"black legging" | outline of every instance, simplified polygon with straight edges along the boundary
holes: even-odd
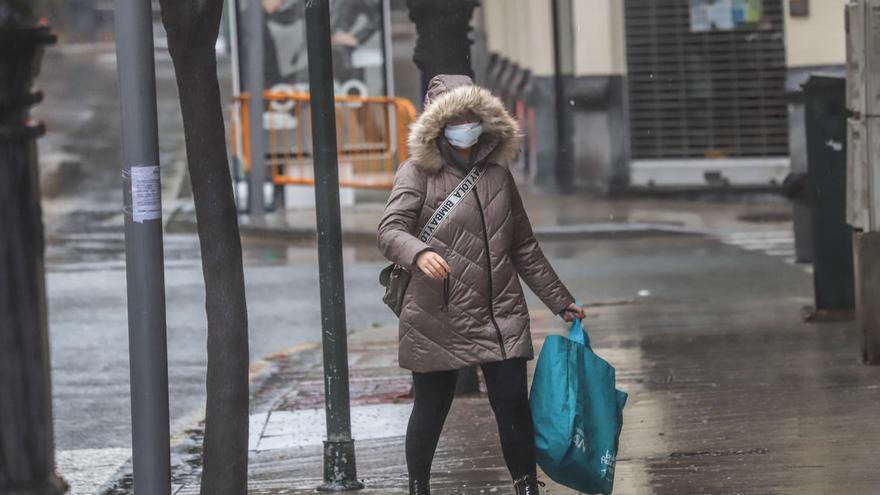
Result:
[[[510,359],[481,365],[487,388],[490,403],[496,417],[503,455],[511,475],[515,480],[526,475],[535,475],[536,467],[533,424],[528,402],[526,359]],[[433,459],[441,431],[453,400],[457,377],[457,370],[424,373],[413,373],[414,389],[414,406],[408,425],[406,440],[406,459],[410,479],[428,480]]]

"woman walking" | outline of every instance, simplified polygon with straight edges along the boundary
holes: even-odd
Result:
[[[520,130],[499,99],[464,76],[440,75],[430,81],[423,112],[412,127],[408,142],[411,159],[399,167],[378,231],[378,244],[386,258],[409,269],[412,274],[399,316],[399,365],[413,372],[414,404],[406,434],[406,456],[411,494],[429,494],[430,467],[454,393],[458,369],[480,364],[498,427],[504,457],[518,495],[538,495],[533,425],[528,402],[526,362],[534,356],[529,327],[529,314],[518,276],[523,279],[548,308],[568,321],[585,315],[546,259],[533,234],[516,185],[508,167],[520,149]],[[447,212],[430,238],[418,235],[425,225]],[[468,191],[458,187],[469,173],[481,171]],[[462,198],[451,212],[447,198],[455,191]]]

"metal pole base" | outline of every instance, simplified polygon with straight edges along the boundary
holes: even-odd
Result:
[[[855,318],[855,314],[854,310],[846,309],[817,309],[813,306],[804,306],[801,311],[801,315],[804,322],[825,322],[846,321],[850,321]]]
[[[353,439],[346,441],[324,441],[324,483],[318,487],[318,491],[350,491],[363,489],[364,485],[357,480],[354,445]]]

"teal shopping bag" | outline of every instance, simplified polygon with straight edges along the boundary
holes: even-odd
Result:
[[[615,369],[607,362],[595,354],[580,320],[575,319],[570,328],[568,337],[554,335],[547,337],[537,362],[530,394],[530,403],[536,435],[537,460],[540,467],[555,482],[584,493],[609,495],[613,491],[614,470],[622,424],[622,413],[628,394],[615,388]]]

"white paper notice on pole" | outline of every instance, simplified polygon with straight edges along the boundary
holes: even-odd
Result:
[[[161,219],[161,192],[160,171],[159,166],[131,166],[131,173],[132,221],[142,223],[147,220],[154,220]]]

